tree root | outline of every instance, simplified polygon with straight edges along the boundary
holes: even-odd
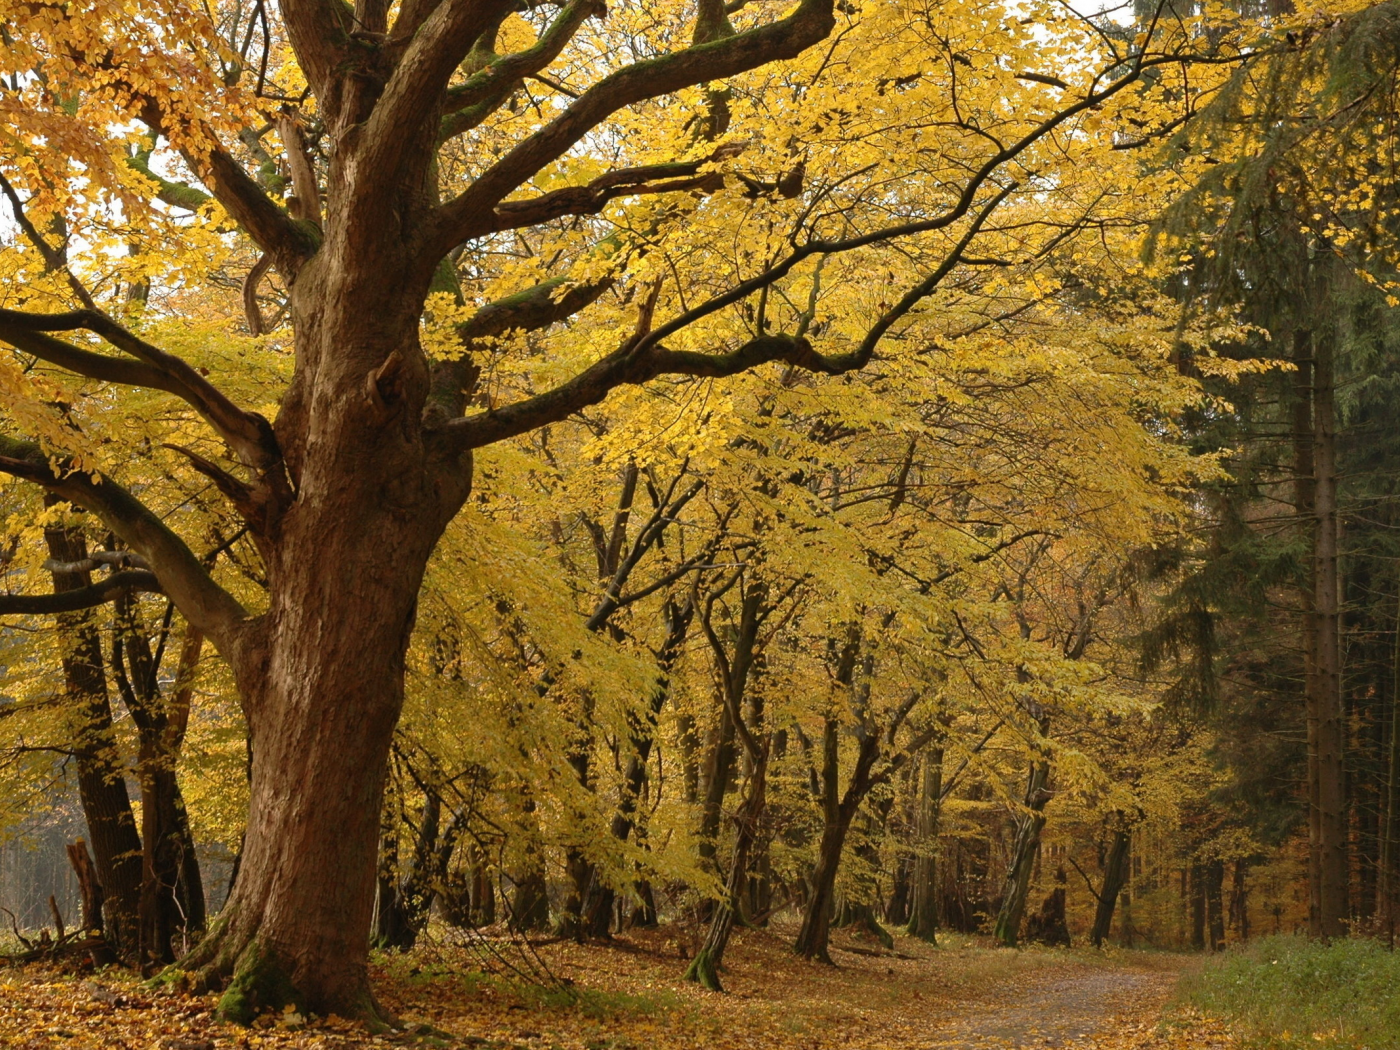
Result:
[[[698,983],[705,989],[715,992],[724,992],[713,957],[708,949],[702,947],[692,960],[685,974],[685,979]]]

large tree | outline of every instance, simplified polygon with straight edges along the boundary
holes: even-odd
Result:
[[[960,14],[987,29],[975,48],[911,51],[907,27],[923,17],[803,0],[779,16],[766,5],[712,0],[609,13],[598,0],[537,4],[506,0],[286,0],[219,12],[220,24],[175,1],[130,14],[32,6],[8,55],[2,110],[17,145],[4,160],[12,204],[29,191],[23,233],[71,288],[72,311],[0,310],[0,338],[24,355],[94,381],[162,390],[189,405],[229,449],[226,462],[190,451],[187,456],[236,508],[266,568],[266,607],[251,608],[219,583],[170,522],[117,480],[122,458],[95,454],[44,398],[7,394],[10,422],[0,440],[0,468],[92,513],[145,561],[191,628],[209,639],[233,672],[252,739],[252,800],[237,887],[210,935],[182,963],[203,987],[227,986],[221,1012],[236,1019],[292,1000],[307,1010],[377,1016],[365,969],[386,758],[402,704],[405,655],[428,557],[472,490],[472,450],[570,417],[617,389],[669,376],[722,378],[769,363],[831,376],[867,366],[880,342],[966,258],[970,246],[1011,194],[1063,185],[1053,168],[1096,137],[1084,118],[1153,66],[1176,61],[1149,32],[1135,51],[1102,54],[1105,72],[1020,69],[995,54],[1005,32],[1012,59],[1052,53],[1034,27],[1006,28],[999,5]],[[217,224],[220,208],[263,253],[249,280],[249,327],[261,329],[257,284],[271,266],[286,290],[295,368],[270,420],[220,389],[208,372],[150,343],[138,325],[104,312],[85,282],[102,267],[106,245],[59,228],[70,190],[42,164],[46,155],[82,165],[84,185],[108,185],[130,212],[142,189]],[[811,310],[780,310],[783,282],[824,257],[856,258],[901,237],[926,261],[922,280],[892,292],[857,325],[814,325]],[[713,225],[764,249],[704,284],[657,298],[662,282],[625,272],[664,228],[714,198]],[[530,345],[540,368],[516,401],[478,380],[513,332],[545,332],[612,294],[632,315],[593,356],[551,355],[548,337]],[[531,229],[543,246],[511,294],[467,306],[455,272],[462,260]],[[903,89],[906,153],[884,156],[875,125],[850,128],[851,83],[869,92],[855,108],[888,113]],[[788,99],[794,107],[816,100],[789,123],[766,171],[726,174]],[[423,320],[437,290],[456,296],[461,315],[452,352],[425,350]],[[816,91],[841,43],[865,20],[883,26],[885,50],[843,51],[844,96]],[[667,104],[690,115],[670,121],[672,158],[628,148],[640,111],[660,123]],[[923,129],[907,107],[935,107],[932,121],[953,135],[941,168],[916,168]],[[840,214],[846,183],[863,187],[864,218]],[[1133,116],[1147,134],[1172,120],[1146,103]],[[293,194],[282,198],[269,131],[274,130]],[[981,91],[987,118],[966,120],[967,91]],[[637,205],[609,213],[611,233],[587,222],[626,197]],[[566,232],[591,232],[591,249],[558,247]],[[720,325],[758,300],[755,323]],[[1073,130],[1030,165],[1026,159],[1061,130]],[[958,74],[947,81],[921,71],[925,60]],[[589,24],[622,17],[612,34]],[[878,155],[840,147],[872,141]],[[68,248],[95,254],[70,265]]]

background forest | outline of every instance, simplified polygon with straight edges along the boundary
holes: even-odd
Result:
[[[1392,410],[1400,383],[1395,146],[1400,4],[1154,5],[1100,13],[1045,0],[839,3],[816,45],[668,86],[670,55],[713,55],[821,4],[589,2],[494,4],[449,57],[418,183],[447,224],[406,321],[415,350],[377,356],[335,395],[393,431],[409,397],[426,443],[455,434],[469,484],[434,538],[290,523],[334,426],[285,429],[335,400],[306,378],[398,308],[369,300],[412,268],[362,231],[390,213],[356,210],[346,127],[371,137],[399,79],[359,124],[297,32],[298,5],[222,0],[212,6],[0,3],[6,35],[0,62],[0,406],[0,614],[0,911],[29,948],[57,910],[88,947],[152,973],[190,954],[207,982],[235,976],[230,1017],[273,1004],[240,941],[226,959],[197,947],[242,878],[284,867],[254,846],[249,811],[314,812],[332,793],[287,755],[344,751],[363,826],[307,822],[303,844],[375,838],[371,944],[404,952],[424,937],[557,935],[582,942],[660,924],[674,928],[691,978],[717,990],[732,929],[776,925],[801,956],[826,961],[833,932],[990,935],[1000,942],[1211,949],[1271,933],[1394,938],[1400,895],[1400,449]],[[272,729],[244,647],[218,609],[281,619],[290,578],[321,597],[297,644],[334,662],[347,691],[402,662],[401,712],[377,723],[339,693]],[[628,71],[645,65],[656,86],[624,100],[474,213],[484,186]],[[358,5],[353,45],[377,49],[414,16],[429,34],[451,7]],[[332,287],[327,258],[364,271],[324,302],[368,305],[340,336],[299,298]],[[353,505],[426,522],[388,469]],[[422,554],[396,621],[356,613],[399,600],[373,588]],[[284,446],[288,483],[242,428],[254,418]],[[391,439],[374,437],[337,459],[349,479]],[[314,1001],[343,1002],[343,987],[295,971]]]

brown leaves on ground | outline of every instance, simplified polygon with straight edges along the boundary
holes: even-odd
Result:
[[[379,999],[417,1032],[401,1035],[372,1035],[361,1026],[336,1018],[303,1018],[290,1011],[242,1029],[213,1020],[214,998],[186,996],[144,986],[131,975],[109,972],[94,976],[37,966],[0,969],[0,1046],[29,1050],[205,1050],[373,1047],[404,1044],[508,1050],[667,1050],[700,1046],[739,1050],[845,1050],[1003,1050],[1014,1047],[1074,1047],[1093,1050],[1226,1050],[1237,1045],[1220,1023],[1175,1012],[1162,1019],[1184,958],[1136,953],[994,950],[964,939],[950,939],[939,949],[901,937],[892,953],[856,941],[833,945],[834,967],[805,962],[790,953],[788,931],[741,931],[730,949],[724,996],[683,982],[685,935],[665,929],[630,933],[608,945],[543,944],[529,951],[504,939],[424,946],[405,956],[380,957],[375,975]]]

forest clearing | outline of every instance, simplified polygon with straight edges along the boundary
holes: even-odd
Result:
[[[389,0],[0,0],[0,938],[0,1041],[37,1046],[233,1046],[397,1042],[586,1047],[1240,1046],[1393,1050],[1400,1031],[1400,429],[1400,0]]]

